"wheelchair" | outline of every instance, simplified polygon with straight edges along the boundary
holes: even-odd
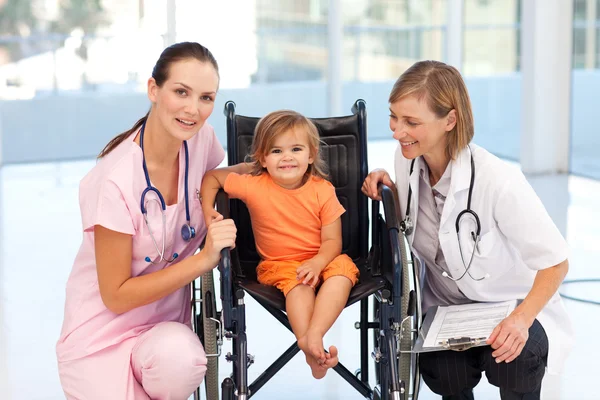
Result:
[[[323,144],[322,153],[329,168],[331,182],[341,203],[347,211],[342,217],[343,252],[351,257],[361,272],[359,281],[351,291],[346,307],[360,301],[360,320],[353,325],[360,333],[360,367],[353,373],[340,362],[333,370],[358,391],[364,398],[382,400],[417,400],[420,382],[417,354],[411,353],[421,324],[420,293],[417,264],[413,262],[406,239],[400,231],[395,195],[389,188],[381,186],[383,208],[380,213],[380,201],[372,201],[369,221],[369,200],[359,190],[368,172],[367,159],[366,102],[359,99],[352,106],[352,115],[327,118],[311,118],[317,127]],[[236,247],[233,251],[223,249],[219,263],[221,311],[217,311],[212,270],[192,286],[193,326],[207,352],[208,368],[205,383],[207,400],[246,400],[257,394],[264,385],[300,351],[296,341],[252,383],[248,382],[248,369],[254,359],[248,352],[244,297],[246,293],[251,296],[291,332],[291,327],[285,313],[285,298],[279,289],[257,283],[255,270],[259,260],[254,241],[249,213],[241,200],[229,200],[222,190],[217,196],[216,207],[221,214],[234,220],[238,229]],[[227,119],[228,164],[233,165],[244,161],[249,150],[258,118],[236,115],[234,102],[230,101],[225,104],[224,113]],[[223,338],[232,339],[232,352],[226,355],[226,360],[232,363],[232,373],[219,385],[218,364]],[[369,365],[374,360],[375,386],[369,385]],[[369,331],[372,332],[374,350],[369,354]],[[201,398],[199,387],[194,398]],[[369,231],[372,245],[369,250]],[[372,320],[368,316],[371,308]]]

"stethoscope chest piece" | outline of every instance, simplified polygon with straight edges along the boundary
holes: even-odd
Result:
[[[400,230],[407,236],[412,234],[414,227],[414,225],[412,219],[407,215],[405,219],[400,222]]]
[[[184,241],[189,242],[191,239],[195,238],[196,234],[195,228],[191,226],[187,223],[185,223],[181,228],[181,235]]]

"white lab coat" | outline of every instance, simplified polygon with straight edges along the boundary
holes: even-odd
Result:
[[[542,203],[519,169],[502,161],[482,148],[471,144],[475,168],[475,176],[472,196],[471,209],[477,213],[481,224],[481,238],[469,272],[477,279],[489,273],[488,278],[477,282],[467,274],[457,282],[459,288],[470,300],[486,302],[524,299],[533,285],[536,271],[556,265],[568,258],[568,248],[564,239],[547,213]],[[451,183],[441,217],[439,233],[439,242],[451,275],[456,279],[466,271],[460,255],[455,225],[457,215],[466,208],[471,174],[470,153],[468,147],[452,162]],[[537,317],[549,340],[548,373],[559,373],[571,348],[574,335],[572,331],[569,318],[560,296],[556,293]],[[413,174],[409,177],[411,160],[405,159],[398,145],[395,156],[396,183],[399,196],[401,218],[405,217],[409,183],[412,190],[410,212],[414,225],[418,224],[419,174],[421,158],[416,159]],[[474,243],[470,235],[474,223],[467,217],[463,217],[460,228],[461,244],[467,266]],[[408,239],[411,246],[414,235],[410,235]]]

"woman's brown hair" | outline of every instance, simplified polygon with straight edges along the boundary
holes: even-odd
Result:
[[[474,125],[471,104],[466,86],[459,72],[453,67],[438,61],[421,61],[414,64],[401,75],[395,83],[389,97],[389,103],[391,104],[407,96],[417,96],[418,100],[425,99],[431,111],[439,118],[447,116],[450,111],[455,110],[456,114],[456,126],[448,133],[446,152],[450,159],[456,159],[457,155],[469,144],[474,135]]]
[[[218,75],[218,65],[216,60],[210,51],[205,47],[195,42],[180,42],[172,45],[163,50],[153,69],[152,74],[157,86],[161,87],[168,78],[169,68],[175,62],[192,58],[204,63],[211,63]],[[137,131],[148,118],[149,112],[134,124],[132,128],[118,135],[111,140],[98,155],[98,158],[102,158],[108,154],[131,134]]]
[[[309,165],[306,174],[316,176],[325,179],[328,177],[327,168],[324,161],[321,157],[320,146],[320,137],[317,129],[313,122],[299,113],[289,110],[280,110],[268,114],[260,119],[255,129],[249,161],[252,165],[251,175],[260,175],[265,170],[262,165],[262,161],[270,151],[277,137],[290,131],[296,129],[306,133],[309,144],[309,148],[310,154],[313,159],[313,163]]]

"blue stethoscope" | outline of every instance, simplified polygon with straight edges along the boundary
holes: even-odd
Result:
[[[480,281],[489,277],[489,273],[479,278],[473,277],[469,270],[473,261],[475,252],[478,246],[480,240],[481,224],[478,216],[471,208],[471,200],[474,183],[475,167],[472,152],[469,145],[470,155],[471,172],[467,203],[467,207],[458,214],[455,223],[457,238],[462,262],[465,270],[460,277],[454,278],[445,271],[441,275],[454,281],[460,281],[467,273],[474,281]],[[463,255],[459,234],[461,218],[468,215],[472,216],[476,223],[476,227],[475,231],[471,231],[471,237],[475,243],[474,244],[472,253],[467,265]],[[412,190],[409,184],[408,199],[405,217],[400,223],[400,230],[407,236],[412,234],[414,230],[414,224],[410,216],[410,205],[412,194]],[[412,159],[409,176],[412,175],[414,166],[416,159]]]
[[[145,160],[144,149],[143,143],[144,139],[145,122],[141,125],[140,136],[140,145],[143,157],[143,170],[147,184],[147,188],[142,192],[140,203],[145,222],[156,250],[160,257],[157,261],[153,261],[149,256],[145,257],[145,261],[155,264],[164,261],[169,263],[174,261],[178,257],[178,253],[174,252],[172,258],[165,258],[166,226],[166,203],[162,195],[159,190],[151,185],[150,179]],[[146,204],[146,195],[150,192],[154,192],[160,202],[162,218],[162,246],[159,250],[159,248],[148,220]],[[196,234],[195,228],[191,226],[190,221],[188,190],[189,155],[187,143],[184,139],[183,143],[185,152],[185,196],[186,222],[181,229],[181,235],[184,241],[189,242]],[[150,199],[156,201],[156,199]]]

